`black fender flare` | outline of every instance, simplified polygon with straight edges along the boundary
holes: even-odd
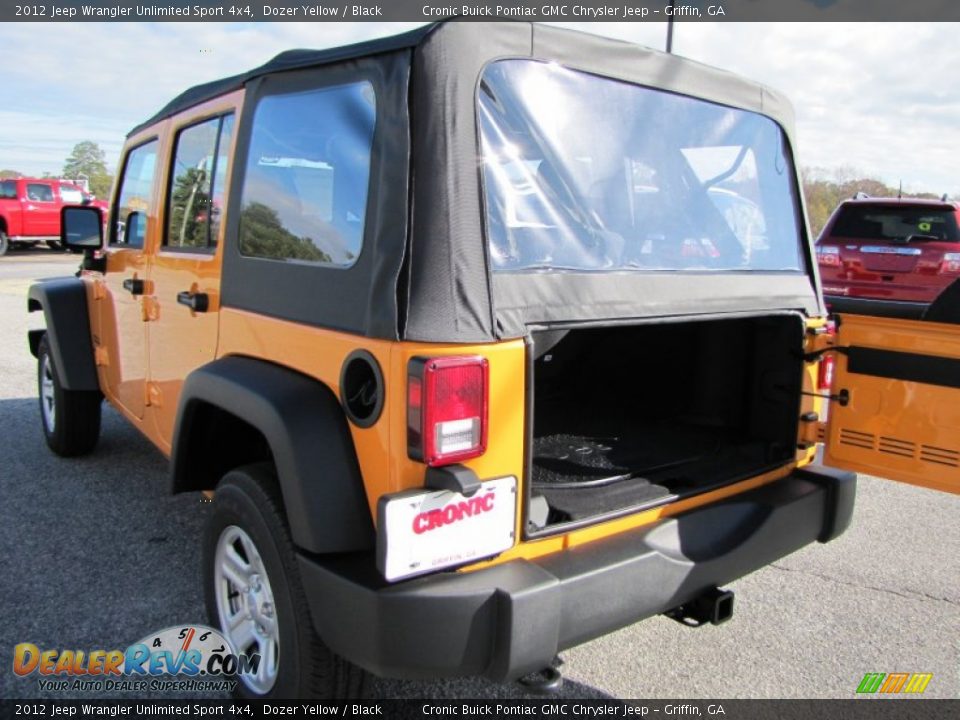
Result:
[[[31,330],[28,334],[30,351],[36,358],[41,338],[46,332],[51,355],[60,375],[60,380],[64,388],[71,391],[100,391],[92,341],[86,289],[83,281],[78,278],[65,277],[47,280],[31,285],[28,291],[28,313],[43,309],[47,330]]]
[[[196,369],[185,378],[180,397],[172,448],[171,467],[173,492],[191,488],[189,460],[192,454],[190,445],[200,434],[191,432],[201,406],[210,405],[236,416],[257,429],[266,439],[274,460],[293,541],[300,548],[311,553],[351,552],[371,549],[376,544],[373,523],[352,438],[341,406],[331,389],[318,380],[269,362],[240,356],[227,356]]]

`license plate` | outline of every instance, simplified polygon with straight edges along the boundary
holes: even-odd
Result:
[[[859,249],[862,253],[873,254],[898,255],[911,256],[917,256],[922,254],[922,250],[918,248],[892,247],[886,246],[863,246]]]
[[[480,490],[470,497],[448,491],[411,491],[384,497],[380,503],[378,515],[378,565],[385,578],[392,581],[478,560],[500,553],[514,544],[516,508],[516,480],[513,476],[482,482]]]

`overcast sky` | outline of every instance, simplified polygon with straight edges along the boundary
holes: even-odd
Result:
[[[799,165],[830,169],[847,167],[914,191],[948,192],[960,198],[960,177],[954,165],[960,158],[959,24],[863,23],[697,23],[677,23],[674,39],[674,52],[761,81],[786,93],[796,108]],[[110,170],[114,170],[125,133],[187,87],[255,67],[282,50],[298,47],[327,47],[403,31],[417,23],[306,23],[199,24],[185,23],[96,23],[0,24],[0,46],[5,50],[0,109],[0,167],[31,174],[58,173],[75,142],[93,139],[106,151]],[[652,23],[569,23],[570,27],[663,48],[666,26]]]

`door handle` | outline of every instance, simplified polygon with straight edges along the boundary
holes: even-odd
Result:
[[[188,291],[184,291],[177,294],[177,302],[188,307],[194,312],[203,313],[207,312],[209,307],[209,296],[205,293],[195,293]]]
[[[145,290],[145,284],[142,279],[132,278],[123,280],[122,287],[133,295],[137,296],[139,295],[143,295]]]

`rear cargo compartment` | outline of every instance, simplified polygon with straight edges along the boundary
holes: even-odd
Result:
[[[562,524],[598,519],[664,503],[740,480],[786,463],[794,458],[802,377],[803,322],[799,315],[787,314],[751,318],[665,323],[597,329],[552,330],[533,333],[533,419],[527,532],[536,534]]]

